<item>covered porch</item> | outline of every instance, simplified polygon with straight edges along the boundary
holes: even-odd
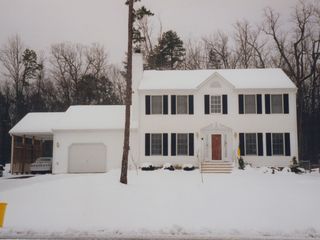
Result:
[[[14,126],[9,132],[11,136],[11,174],[26,174],[30,173],[30,165],[35,162],[37,158],[42,157],[52,157],[53,139],[52,128],[57,122],[59,120],[63,113],[29,113]]]

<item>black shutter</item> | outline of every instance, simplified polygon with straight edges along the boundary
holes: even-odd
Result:
[[[189,100],[188,98],[189,106],[189,114],[194,114],[194,96],[192,95],[190,95],[188,96]]]
[[[241,156],[245,156],[245,152],[244,139],[244,133],[239,133],[239,139],[240,143],[239,144],[240,150],[240,154]]]
[[[193,133],[189,133],[189,156],[194,156],[194,135]]]
[[[169,134],[165,133],[161,136],[163,136],[163,156],[168,156],[168,135]]]
[[[168,95],[163,95],[163,114],[168,114]]]
[[[263,156],[263,134],[261,133],[259,133],[257,134],[258,138],[258,156]]]
[[[270,94],[266,94],[265,97],[265,112],[266,114],[270,114]]]
[[[284,112],[285,114],[289,114],[289,98],[288,94],[283,94],[283,100],[284,108]]]
[[[177,134],[173,133],[171,135],[171,156],[176,156],[176,135]]]
[[[146,111],[146,115],[149,115],[151,111],[150,110],[150,97],[151,96],[147,95],[145,97],[145,103]]]
[[[285,133],[285,156],[289,156],[291,155],[290,140],[290,133]]]
[[[228,100],[227,95],[222,95],[222,99],[223,109],[223,114],[228,114]]]
[[[272,145],[271,138],[271,133],[266,133],[266,144],[267,156],[272,156],[272,152],[271,145]]]
[[[145,135],[145,156],[150,156],[150,135],[151,134],[147,133]]]
[[[171,95],[171,114],[176,114],[176,95]]]
[[[257,96],[257,114],[262,114],[262,95],[261,94],[257,94],[256,98]]]
[[[244,97],[241,93],[239,96],[238,94],[239,108],[239,114],[244,114]]]
[[[204,95],[204,108],[205,114],[209,114],[209,95]]]

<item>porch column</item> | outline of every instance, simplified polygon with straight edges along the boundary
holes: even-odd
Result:
[[[13,173],[13,165],[14,155],[15,141],[15,137],[13,134],[11,137],[11,158],[10,171],[12,175]]]

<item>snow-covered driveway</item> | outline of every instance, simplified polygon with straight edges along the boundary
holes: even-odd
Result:
[[[171,236],[182,238],[187,235],[215,238],[235,237],[252,238],[315,238],[320,237],[320,173],[298,175],[287,173],[265,174],[260,171],[251,169],[244,171],[236,171],[229,175],[205,175],[203,184],[198,170],[192,172],[159,170],[151,172],[131,171],[129,175],[129,184],[126,186],[119,183],[120,171],[112,171],[105,174],[49,175],[37,176],[26,179],[0,179],[0,200],[8,203],[7,211],[4,228],[0,230],[0,238],[6,236],[64,236],[92,236],[96,237],[113,236],[144,236],[151,237]]]

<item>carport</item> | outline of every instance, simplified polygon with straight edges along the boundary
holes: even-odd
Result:
[[[30,172],[30,164],[34,162],[38,157],[52,157],[53,137],[52,128],[62,116],[64,113],[58,112],[60,113],[29,113],[16,124],[9,132],[11,136],[12,140],[11,147],[11,174],[24,174]]]

